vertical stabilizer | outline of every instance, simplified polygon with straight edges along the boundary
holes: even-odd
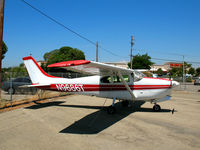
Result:
[[[50,75],[45,72],[44,71],[38,64],[34,59],[32,56],[27,56],[29,57],[24,57],[23,60],[29,75],[33,84],[37,84],[48,83],[50,78],[57,78],[55,77]]]

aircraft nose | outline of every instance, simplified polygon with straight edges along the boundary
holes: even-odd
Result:
[[[180,83],[176,81],[172,81],[172,87],[176,87],[176,86],[180,85]]]

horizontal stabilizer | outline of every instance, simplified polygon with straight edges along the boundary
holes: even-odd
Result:
[[[18,86],[21,88],[25,88],[38,87],[50,86],[50,84],[37,84],[33,85],[28,85]]]

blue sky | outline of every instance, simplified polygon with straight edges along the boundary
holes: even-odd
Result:
[[[135,41],[133,54],[142,54],[147,52],[152,58],[175,60],[183,60],[181,55],[185,55],[185,61],[191,61],[200,62],[200,0],[24,0],[68,27],[94,42],[99,41],[99,45],[119,56],[114,56],[102,49],[99,49],[99,60],[103,62],[129,61],[130,49],[130,40],[132,34]],[[27,56],[31,53],[36,60],[42,60],[45,53],[63,46],[70,46],[82,50],[85,54],[87,60],[95,60],[96,54],[96,47],[88,42],[82,39],[43,16],[25,4],[20,0],[5,0],[4,36],[3,38],[8,47],[8,51],[3,62],[3,67],[16,66],[22,63],[22,57]],[[162,61],[151,59],[158,64],[162,64],[166,61]],[[200,63],[193,66],[200,67]]]

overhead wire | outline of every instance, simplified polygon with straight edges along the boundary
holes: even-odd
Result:
[[[24,3],[42,15],[59,25],[65,29],[71,32],[80,38],[81,38],[85,40],[91,44],[96,46],[96,43],[93,41],[89,39],[77,32],[71,29],[62,23],[51,17],[42,11],[32,5],[24,0],[20,0]],[[108,53],[109,53],[114,56],[122,58],[122,57],[125,58],[130,58],[126,56],[121,56],[116,54],[105,48],[100,45],[99,44],[99,48],[100,48]],[[154,52],[162,54],[174,55],[179,56],[183,56],[182,54],[170,53],[154,51]],[[163,59],[157,58],[153,58],[151,59],[159,60],[168,61],[181,62],[183,62],[179,60]],[[186,61],[189,63],[193,63],[200,64],[200,62]],[[134,49],[139,52],[141,51],[145,51],[143,50],[138,50]],[[186,56],[188,55],[183,55]],[[147,52],[146,50],[145,52]]]
[[[93,45],[97,46],[96,45],[96,43],[89,39],[85,37],[79,33],[71,29],[62,23],[51,17],[45,13],[29,3],[24,0],[21,0],[21,1],[36,11],[42,15],[46,17],[52,21],[59,25],[65,29],[71,32],[80,38],[81,38],[87,41]],[[126,56],[121,56],[116,54],[105,48],[103,48],[100,44],[99,47],[100,48],[108,53],[109,53],[114,56],[118,57],[122,58],[120,57],[124,57]]]
[[[195,56],[189,55],[183,54],[185,55],[181,54],[174,53],[160,52],[154,51],[152,52],[168,55],[183,56],[187,57],[185,56],[190,57],[197,57]],[[151,57],[151,59],[165,61],[181,62],[183,62],[183,60],[168,59],[155,58]],[[200,62],[196,61],[192,61],[184,60],[185,62],[195,64],[193,63],[197,64],[200,64]],[[140,51],[146,52],[148,51],[140,50],[135,49],[135,51],[142,52]]]

